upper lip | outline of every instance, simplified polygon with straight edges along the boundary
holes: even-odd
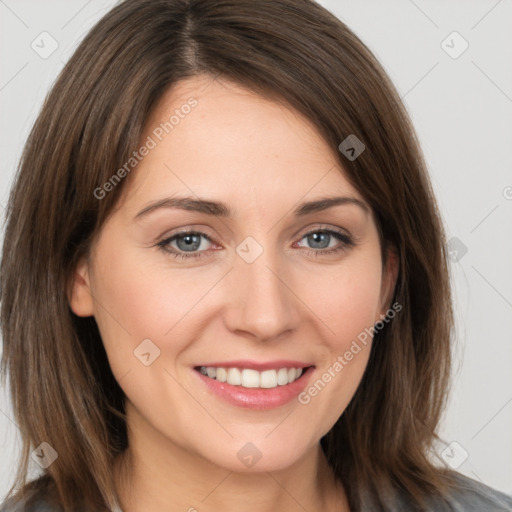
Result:
[[[235,361],[211,362],[198,365],[196,367],[202,367],[200,366],[208,367],[237,368],[252,369],[259,371],[284,368],[305,368],[313,365],[313,364],[306,362],[291,360],[278,360],[262,362],[247,360],[233,360]]]

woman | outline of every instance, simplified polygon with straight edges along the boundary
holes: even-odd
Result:
[[[125,512],[173,510],[326,510],[330,511],[463,510],[510,510],[512,501],[502,494],[433,463],[436,429],[445,403],[450,363],[451,304],[443,230],[414,130],[392,84],[372,54],[343,23],[310,0],[128,0],[115,7],[92,30],[69,61],[52,90],[30,136],[10,199],[1,271],[2,295],[3,370],[9,372],[13,403],[25,446],[13,495],[2,510],[121,510]],[[43,468],[40,478],[25,484],[29,458]]]

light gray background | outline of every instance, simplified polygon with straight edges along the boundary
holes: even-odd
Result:
[[[512,4],[510,0],[386,0],[322,0],[323,4],[344,21],[374,52],[394,81],[411,115],[427,160],[449,238],[456,237],[452,247],[459,247],[452,264],[458,326],[457,349],[452,398],[440,433],[449,448],[439,450],[446,461],[461,472],[512,495],[512,133]],[[95,22],[116,3],[107,0],[72,1],[0,0],[0,108],[1,112],[0,139],[0,211],[2,217],[18,159],[29,130],[53,81],[78,42]],[[19,448],[17,430],[5,389],[0,395],[0,498],[4,495],[11,481]],[[48,36],[39,36],[45,30],[59,43],[56,51],[45,60],[31,48],[31,43],[46,51],[51,48]],[[468,49],[455,59],[465,42],[452,31],[457,31],[469,45]]]

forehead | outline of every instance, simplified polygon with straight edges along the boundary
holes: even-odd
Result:
[[[137,204],[173,193],[211,197],[236,205],[235,210],[245,207],[261,208],[286,203],[293,203],[308,195],[320,195],[341,193],[362,199],[359,193],[346,179],[336,154],[337,148],[330,147],[312,123],[298,112],[282,103],[261,96],[233,82],[204,76],[198,76],[181,81],[165,93],[153,110],[146,124],[140,145],[152,146],[137,165],[127,185],[135,194],[128,194]]]

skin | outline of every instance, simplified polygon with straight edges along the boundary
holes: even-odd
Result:
[[[213,395],[198,378],[193,367],[203,362],[243,359],[262,361],[285,359],[304,361],[316,365],[308,383],[314,383],[349,347],[360,333],[374,325],[389,309],[398,267],[393,252],[389,255],[387,268],[383,269],[378,231],[371,211],[349,203],[299,217],[292,215],[297,204],[325,197],[344,196],[366,201],[344,176],[334,150],[327,145],[313,125],[294,110],[231,83],[198,76],[182,81],[166,93],[151,114],[142,141],[192,95],[199,103],[140,163],[128,178],[118,205],[95,239],[88,257],[77,266],[69,304],[78,316],[95,316],[114,375],[125,393],[130,448],[116,460],[115,475],[124,512],[205,511],[349,510],[343,487],[336,483],[318,442],[328,432],[352,399],[366,367],[371,343],[365,347],[305,406],[295,399],[285,405],[264,411],[239,408]],[[172,208],[161,208],[137,219],[133,218],[151,202],[175,195],[187,195],[224,203],[235,212],[232,219]],[[199,257],[177,260],[156,245],[183,228],[201,232],[211,239],[200,237]],[[144,339],[150,339],[160,350],[159,357],[146,367],[132,353]],[[331,228],[351,237],[356,245],[348,247],[332,235],[319,246],[305,234]],[[235,250],[250,235],[264,250],[254,262],[248,264]],[[248,441],[255,445],[263,457],[250,468],[242,464],[236,454]],[[183,238],[166,246],[185,255]],[[319,254],[338,246],[341,250],[332,254]]]

